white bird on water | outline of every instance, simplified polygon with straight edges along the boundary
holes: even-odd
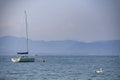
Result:
[[[102,74],[103,73],[103,69],[101,67],[100,69],[95,71],[97,74]]]

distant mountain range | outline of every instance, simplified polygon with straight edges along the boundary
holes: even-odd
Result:
[[[37,41],[29,40],[29,50],[30,54],[43,55],[116,55],[120,54],[120,40],[103,41],[93,42],[89,42],[89,43],[77,41],[71,40],[55,41],[46,41],[40,40],[42,41]],[[26,51],[26,40],[25,38],[21,38],[9,36],[4,36],[6,37],[0,37],[0,54],[3,55],[16,55],[17,52],[21,52]]]

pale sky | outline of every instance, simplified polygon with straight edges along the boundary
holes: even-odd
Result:
[[[24,13],[25,9],[27,11],[28,19],[28,26],[29,38],[33,40],[44,40],[48,41],[53,40],[75,40],[87,42],[95,41],[108,40],[120,40],[120,0],[0,0],[0,36],[10,36],[25,37],[25,17]]]

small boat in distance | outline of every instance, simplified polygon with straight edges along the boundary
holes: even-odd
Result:
[[[28,49],[29,51],[28,46],[28,31],[27,26],[28,28],[27,21],[27,15],[25,10],[25,16],[26,28],[26,34],[27,40],[26,38],[27,51],[25,52],[18,52],[17,54],[21,55],[19,57],[11,58],[11,61],[16,62],[34,62],[35,60],[35,58],[33,57],[28,56],[28,51],[29,53]]]
[[[41,62],[46,62],[46,59],[42,59]]]

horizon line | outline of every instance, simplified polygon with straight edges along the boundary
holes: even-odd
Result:
[[[88,41],[82,41],[78,40],[66,39],[54,40],[55,39],[51,40],[46,40],[40,39],[42,40],[34,39],[29,38],[28,40],[35,41],[43,41],[47,42],[54,41],[74,41],[87,43],[100,42],[113,41],[120,41],[120,39],[116,39],[110,40],[112,39],[108,40],[100,40]],[[25,37],[15,36],[10,35],[6,35],[4,36],[0,36],[0,38],[7,37],[9,37],[20,38],[27,39]]]

